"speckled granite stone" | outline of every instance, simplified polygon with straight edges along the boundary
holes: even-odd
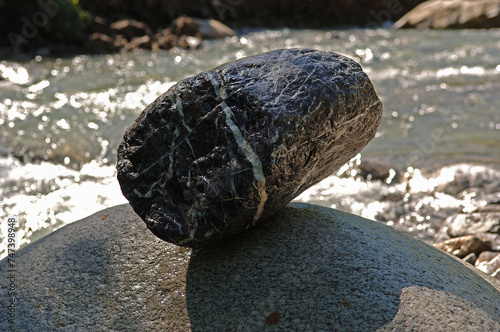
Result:
[[[418,240],[379,223],[333,209],[307,204],[291,203],[276,213],[269,220],[223,241],[197,249],[186,248],[167,243],[152,235],[128,204],[113,207],[66,226],[15,253],[14,270],[7,258],[0,262],[0,305],[4,311],[0,316],[0,331],[191,331],[195,332],[228,331],[433,331],[500,331],[500,281],[487,276],[468,264]],[[13,287],[15,294],[15,304],[11,303]]]
[[[149,229],[160,238],[179,245],[198,246],[218,239],[228,234],[237,233],[272,215],[303,191],[331,174],[358,153],[374,136],[382,114],[382,106],[369,79],[356,62],[339,54],[306,49],[290,49],[270,52],[238,60],[179,82],[146,108],[126,132],[118,151],[118,177],[123,193],[135,211],[146,223]]]

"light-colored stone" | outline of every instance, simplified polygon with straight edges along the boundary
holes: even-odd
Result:
[[[465,214],[451,215],[446,219],[445,224],[448,228],[447,232],[450,236],[459,237],[469,234],[488,233],[492,233],[494,234],[500,231],[500,213],[498,212],[491,213],[487,212],[471,212],[473,213]]]
[[[196,19],[199,23],[199,32],[203,38],[212,39],[230,37],[236,35],[235,31],[230,28],[226,25],[216,20],[212,19]]]
[[[479,264],[483,262],[488,262],[495,258],[496,256],[500,255],[500,252],[487,251],[483,251],[478,257],[475,263],[475,264]]]
[[[474,265],[474,264],[477,259],[477,255],[475,253],[471,253],[469,254],[463,258],[464,261],[470,264]]]
[[[405,15],[394,24],[394,28],[421,28],[444,29],[490,28],[500,27],[500,0],[430,0],[419,5]]]
[[[128,205],[116,206],[69,225],[17,252],[15,256],[16,325],[9,326],[6,314],[0,315],[0,330],[35,331],[345,331],[500,331],[500,281],[489,278],[459,260],[424,243],[379,223],[325,207],[295,203],[287,206],[267,222],[218,244],[194,251],[167,243],[153,236]],[[0,262],[0,305],[6,309],[10,299],[6,282],[10,273],[7,259]]]
[[[497,256],[489,261],[484,261],[477,264],[476,265],[477,268],[487,274],[492,274],[497,271],[500,267],[500,254],[497,255]]]
[[[146,35],[150,36],[152,34],[151,30],[146,23],[134,20],[128,19],[123,19],[112,23],[110,27],[114,34],[118,34],[123,35],[129,42],[135,37],[140,37]]]

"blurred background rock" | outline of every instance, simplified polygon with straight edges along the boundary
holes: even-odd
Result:
[[[114,52],[122,49],[129,50],[139,48],[147,49],[179,47],[195,47],[199,44],[188,36],[202,39],[197,29],[207,23],[206,19],[215,19],[233,28],[250,27],[277,27],[310,28],[345,26],[379,26],[389,21],[394,22],[423,1],[419,0],[357,0],[341,1],[313,0],[309,1],[261,0],[254,1],[234,0],[204,0],[200,1],[158,0],[137,1],[131,0],[20,0],[16,1],[0,0],[0,46],[3,50],[0,55],[6,57],[25,52],[36,52],[40,54],[86,52],[97,53]],[[123,34],[112,27],[120,23],[127,33]],[[200,21],[188,22],[191,17],[204,20]]]

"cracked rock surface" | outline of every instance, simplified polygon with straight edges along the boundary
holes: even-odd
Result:
[[[308,49],[289,49],[269,52],[228,63],[179,82],[148,106],[127,130],[118,151],[117,171],[122,191],[135,211],[145,222],[150,230],[163,240],[183,246],[199,246],[247,229],[259,221],[272,215],[303,191],[330,175],[357,154],[374,136],[382,115],[382,106],[369,79],[356,62],[339,54]]]

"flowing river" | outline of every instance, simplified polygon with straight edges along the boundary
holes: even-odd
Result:
[[[54,58],[38,56],[28,61],[1,61],[0,67],[0,219],[3,224],[9,216],[17,216],[20,227],[17,234],[22,244],[29,243],[58,228],[107,207],[125,202],[115,176],[116,149],[126,128],[148,104],[178,81],[226,62],[273,49],[299,47],[342,53],[358,61],[371,79],[384,106],[384,115],[376,136],[361,153],[337,173],[302,194],[297,199],[340,209],[380,221],[433,243],[439,236],[444,219],[452,213],[469,212],[480,206],[500,200],[500,30],[425,31],[380,29],[316,30],[242,30],[237,37],[202,42],[200,49],[99,55],[81,55],[70,58]],[[378,161],[391,167],[389,178],[382,181],[359,176],[359,162],[366,159]],[[5,256],[6,235],[3,227],[0,236],[0,258]]]

